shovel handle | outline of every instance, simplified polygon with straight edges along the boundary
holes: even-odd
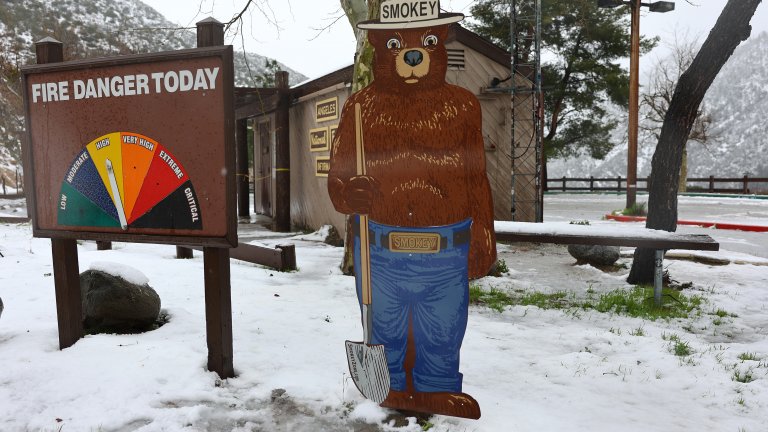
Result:
[[[370,248],[368,224],[368,215],[359,215],[359,222],[360,230],[359,234],[360,242],[360,266],[362,301],[363,305],[370,305],[372,301],[371,274],[370,269]],[[355,109],[355,127],[356,149],[356,161],[357,175],[366,175],[364,148],[362,126],[362,109],[360,103],[356,103],[354,107]]]

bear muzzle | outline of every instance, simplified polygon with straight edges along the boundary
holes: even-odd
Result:
[[[428,52],[419,48],[400,51],[396,59],[396,70],[398,75],[405,80],[406,84],[414,84],[419,82],[419,79],[425,76],[429,73],[430,61],[430,57]]]

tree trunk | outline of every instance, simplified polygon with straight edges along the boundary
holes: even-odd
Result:
[[[687,141],[702,100],[718,73],[740,43],[748,38],[751,32],[750,20],[761,0],[729,0],[725,6],[713,28],[690,66],[681,76],[677,85],[664,120],[658,143],[652,161],[652,169],[649,181],[649,201],[646,227],[674,232],[677,224],[677,187],[679,180],[684,145]],[[634,259],[628,282],[633,284],[652,283],[654,272],[654,250],[639,248],[635,252]]]
[[[687,159],[688,155],[687,148],[687,144],[684,144],[681,164],[680,175],[678,186],[678,193],[682,193],[687,192],[687,186],[688,164]]]
[[[341,5],[351,25],[357,40],[357,50],[355,57],[354,69],[352,83],[352,93],[356,92],[370,84],[373,80],[373,61],[374,51],[367,39],[367,31],[358,29],[357,24],[361,21],[379,18],[380,5],[382,0],[368,0],[366,5],[366,0],[340,0]],[[346,219],[344,250],[344,254],[340,268],[343,274],[350,275],[354,274],[354,262],[353,239],[351,229],[351,219],[348,215]]]

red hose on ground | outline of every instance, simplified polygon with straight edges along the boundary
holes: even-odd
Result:
[[[768,232],[768,226],[752,225],[738,224],[715,222],[694,221],[682,220],[678,220],[677,225],[686,225],[697,226],[708,228],[755,232]],[[630,216],[607,214],[604,218],[621,222],[644,222],[647,217],[637,216]]]

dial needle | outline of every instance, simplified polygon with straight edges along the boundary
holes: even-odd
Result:
[[[124,210],[121,198],[112,164],[110,160],[106,158],[106,166],[111,189],[116,206],[120,224],[122,229],[125,230],[127,229],[127,221]]]

